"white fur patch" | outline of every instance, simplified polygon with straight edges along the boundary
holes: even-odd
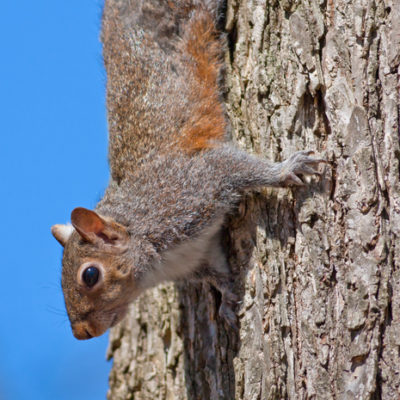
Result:
[[[203,230],[200,235],[194,239],[185,241],[181,244],[161,254],[162,261],[153,267],[154,269],[152,275],[147,277],[143,284],[144,288],[148,288],[156,285],[163,281],[170,280],[174,280],[188,275],[194,271],[199,265],[201,261],[206,259],[210,246],[210,241],[221,227],[223,219],[221,218],[216,221],[213,225]]]
[[[51,231],[53,235],[59,243],[64,247],[66,243],[73,232],[74,231],[74,227],[70,224],[58,224],[52,226]]]

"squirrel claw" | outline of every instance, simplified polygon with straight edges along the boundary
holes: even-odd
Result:
[[[327,163],[326,159],[318,158],[314,158],[309,156],[315,152],[311,151],[299,151],[292,155],[290,158],[283,162],[283,170],[288,172],[284,178],[284,183],[288,185],[305,186],[304,182],[299,178],[298,174],[311,175],[315,175],[322,176],[322,173],[316,170],[320,163]]]
[[[288,185],[302,186],[306,185],[304,183],[295,173],[291,172],[287,175],[287,176],[285,180],[285,184]]]

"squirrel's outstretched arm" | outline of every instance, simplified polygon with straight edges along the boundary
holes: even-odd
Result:
[[[251,155],[241,150],[228,145],[224,145],[220,147],[207,152],[204,157],[209,163],[214,165],[216,170],[225,175],[225,183],[229,185],[231,189],[236,190],[258,187],[262,186],[285,187],[289,185],[295,185],[300,186],[304,184],[298,175],[310,175],[315,174],[320,175],[320,172],[316,169],[320,163],[325,162],[324,159],[311,157],[312,151],[298,151],[282,162],[271,163],[270,161]]]

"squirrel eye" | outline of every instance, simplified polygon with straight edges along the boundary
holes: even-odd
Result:
[[[98,281],[100,273],[98,268],[97,268],[93,266],[90,266],[84,270],[82,274],[82,278],[85,284],[90,288],[94,286]]]

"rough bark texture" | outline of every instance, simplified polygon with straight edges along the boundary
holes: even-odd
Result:
[[[109,356],[115,358],[110,380],[109,399],[178,399],[187,400],[246,399],[398,399],[400,392],[400,256],[399,114],[400,4],[397,0],[374,1],[370,0],[297,0],[231,0],[228,5],[227,18],[230,46],[227,55],[227,105],[233,126],[234,141],[249,151],[277,160],[284,159],[296,150],[309,149],[325,154],[330,163],[322,180],[314,180],[308,188],[292,190],[268,190],[248,195],[227,225],[226,246],[232,268],[236,276],[237,290],[243,301],[238,310],[240,325],[239,332],[228,331],[217,316],[219,293],[205,284],[170,284],[150,291],[133,305],[129,317],[111,331]]]

